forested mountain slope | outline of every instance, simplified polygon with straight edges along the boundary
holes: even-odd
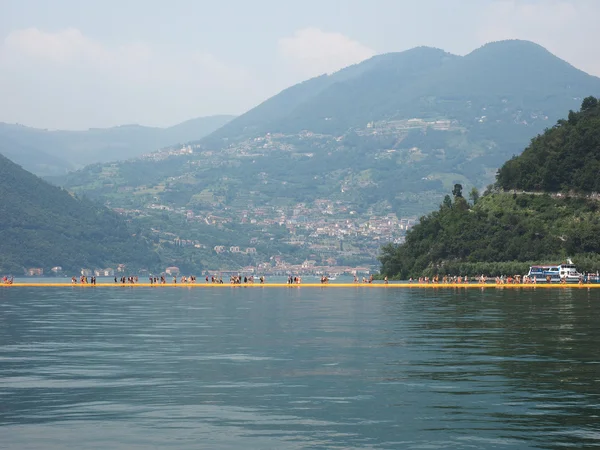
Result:
[[[546,120],[555,121],[565,109],[574,107],[573,98],[585,96],[591,92],[599,92],[600,80],[579,70],[532,42],[514,40],[490,43],[463,57],[450,54],[438,49],[421,47],[402,52],[379,55],[359,64],[341,70],[333,74],[315,78],[289,88],[234,120],[207,138],[212,143],[215,138],[234,138],[254,133],[277,132],[293,133],[306,129],[314,132],[340,134],[352,127],[363,127],[370,122],[418,117],[445,118],[462,121],[466,126],[478,128],[499,121],[509,126],[515,120],[531,123]],[[484,116],[484,122],[474,121]]]
[[[305,129],[315,132],[337,133],[346,131],[350,127],[361,127],[374,120],[390,119],[398,115],[400,104],[413,102],[415,95],[405,96],[420,79],[438,70],[446,63],[459,57],[434,48],[421,47],[402,52],[379,55],[361,63],[343,69],[331,75],[323,75],[292,86],[235,119],[205,139],[212,144],[219,138],[233,138],[276,132],[296,133]],[[419,117],[418,111],[412,106],[411,117]]]
[[[530,263],[556,263],[570,256],[581,270],[596,271],[600,266],[600,202],[595,194],[599,189],[598,178],[600,163],[600,107],[596,98],[588,97],[583,102],[580,112],[570,112],[568,120],[560,120],[555,126],[533,140],[523,153],[507,162],[499,169],[495,188],[481,198],[473,191],[470,204],[463,196],[459,185],[455,187],[453,201],[448,195],[438,210],[427,215],[408,233],[404,245],[385,245],[380,258],[384,275],[403,279],[414,276],[441,274],[468,275],[523,274]]]
[[[597,98],[589,97],[583,101],[580,112],[569,111],[568,119],[560,120],[556,125],[532,141],[522,154],[513,158],[503,165],[498,173],[497,184],[501,189],[516,189],[528,191],[564,192],[600,192],[600,105]]]
[[[152,269],[159,266],[159,260],[146,241],[133,233],[116,213],[89,201],[77,199],[63,189],[52,186],[0,155],[0,273],[12,273],[20,276],[27,267],[43,268],[47,274],[52,267],[62,266],[66,273],[77,275],[81,268],[116,268],[116,264],[126,264],[129,270],[143,268]]]

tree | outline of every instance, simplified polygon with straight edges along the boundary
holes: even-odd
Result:
[[[459,211],[467,211],[469,210],[469,206],[466,200],[461,196],[462,197],[456,197],[454,203],[453,208]]]
[[[600,104],[597,98],[588,97],[583,101],[581,112],[570,111],[568,121],[559,127],[554,127],[535,137],[521,155],[506,162],[498,171],[497,186],[504,190],[514,190],[557,192],[573,191],[581,193],[600,192],[600,179],[597,175],[600,168],[600,155],[597,150],[600,139]]]
[[[577,120],[578,118],[577,113],[572,110],[570,110],[568,114],[568,124],[574,126],[577,124]]]
[[[480,195],[480,194],[477,188],[475,187],[473,187],[470,192],[469,194],[469,198],[472,202],[473,205],[475,205],[479,199]]]
[[[444,198],[443,202],[443,206],[449,208],[453,207],[452,206],[452,201],[449,195],[446,195]]]
[[[453,189],[452,192],[452,193],[455,198],[459,198],[462,197],[462,190],[463,188],[461,184],[455,184]]]
[[[592,96],[589,96],[584,99],[582,103],[581,108],[582,111],[586,111],[595,108],[598,104],[598,99]]]

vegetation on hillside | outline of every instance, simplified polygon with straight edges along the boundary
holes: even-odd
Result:
[[[159,266],[159,258],[144,240],[135,234],[117,214],[91,201],[76,199],[65,190],[52,186],[0,155],[0,252],[0,274],[9,272],[19,275],[27,268],[43,268],[47,274],[52,267],[61,266],[68,274],[77,274],[81,268],[116,268],[116,264],[124,264],[131,270],[142,268],[152,269]]]
[[[387,201],[395,211],[405,215],[405,193],[430,193],[418,214],[422,214],[438,202],[454,183],[480,187],[490,183],[497,168],[565,110],[574,106],[573,97],[586,92],[600,92],[600,79],[584,74],[532,42],[506,41],[487,45],[464,57],[451,55],[441,50],[422,47],[403,52],[380,55],[331,75],[318,77],[291,87],[232,121],[199,143],[192,156],[167,159],[122,162],[115,167],[95,165],[54,181],[66,187],[91,196],[111,196],[122,187],[155,186],[169,182],[180,194],[176,202],[184,207],[193,194],[206,189],[225,190],[227,199],[234,200],[249,191],[259,193],[255,198],[267,201],[277,196],[308,202],[323,197],[355,202],[360,209],[382,200]],[[356,187],[350,183],[367,173],[370,179]],[[427,119],[418,127],[407,120],[416,117]],[[114,174],[98,183],[101,172]],[[435,125],[437,119],[444,119],[445,125]],[[318,134],[327,130],[334,134]]]
[[[220,140],[225,146],[233,139],[271,132],[295,133],[304,130],[332,134],[341,134],[353,127],[364,127],[368,122],[383,120],[444,117],[465,122],[470,128],[483,129],[489,140],[493,138],[487,128],[496,136],[504,136],[512,124],[518,123],[536,127],[547,120],[556,120],[562,112],[574,106],[573,97],[600,92],[600,80],[581,71],[553,55],[541,46],[528,41],[513,40],[490,43],[463,57],[450,54],[440,49],[421,47],[402,52],[380,55],[332,74],[317,77],[287,89],[230,122],[204,141],[213,145]]]
[[[600,79],[581,72],[533,43],[518,41],[506,41],[487,45],[464,57],[453,56],[437,49],[419,48],[400,53],[381,55],[328,76],[319,77],[289,88],[226,125],[198,144],[193,154],[169,159],[127,161],[114,166],[94,165],[56,181],[65,187],[90,196],[113,200],[119,189],[169,184],[168,201],[194,209],[189,202],[194,194],[207,189],[225,193],[225,208],[252,190],[257,205],[265,204],[277,197],[289,197],[298,202],[310,202],[317,198],[350,201],[363,210],[380,201],[385,201],[400,215],[421,214],[436,205],[453,184],[459,183],[468,188],[490,184],[497,168],[565,110],[574,106],[573,97],[585,92],[600,92]],[[417,206],[407,205],[406,193],[422,195]],[[414,117],[427,118],[418,125],[408,119]],[[318,134],[326,128],[338,134]],[[164,202],[166,193],[155,196]]]
[[[596,271],[600,265],[600,202],[586,194],[597,190],[597,182],[589,174],[589,167],[594,167],[597,178],[600,152],[600,110],[597,99],[588,96],[583,102],[581,112],[570,112],[568,121],[559,121],[556,127],[535,138],[523,154],[508,161],[498,172],[496,189],[479,198],[473,190],[470,203],[464,198],[459,185],[455,186],[452,198],[448,195],[439,209],[421,218],[420,222],[408,233],[405,244],[384,246],[380,257],[382,274],[400,279],[438,274],[477,275],[523,274],[531,263],[558,262],[571,256],[580,270]],[[504,189],[514,189],[546,192],[516,193]],[[559,190],[572,193],[548,194]]]
[[[88,195],[112,207],[134,211],[130,217],[143,228],[148,225],[141,215],[154,217],[155,205],[165,205],[173,221],[160,228],[182,238],[198,240],[209,248],[221,241],[218,232],[190,229],[188,222],[176,220],[188,212],[199,220],[212,216],[226,217],[230,221],[222,225],[233,239],[228,243],[235,246],[241,234],[260,241],[270,232],[243,220],[245,212],[263,208],[292,210],[326,199],[347,211],[334,218],[342,225],[347,221],[363,223],[395,213],[398,218],[411,219],[435,208],[456,183],[464,186],[465,191],[491,183],[499,166],[526,146],[530,139],[579,103],[578,97],[600,92],[600,79],[581,72],[532,42],[506,41],[487,45],[462,58],[437,49],[419,48],[400,53],[380,55],[330,75],[326,75],[295,85],[252,109],[193,146],[193,153],[177,153],[177,148],[168,148],[147,157],[114,164],[97,164],[72,173],[57,182],[80,195]],[[261,256],[260,245],[256,245],[260,258],[280,254],[288,261],[300,256],[291,254],[288,243],[294,234],[290,230],[286,236],[266,238],[277,245]],[[371,241],[377,254],[379,242],[397,241],[403,231],[396,229],[397,235]],[[370,247],[367,253],[361,241],[361,251],[366,263],[373,263],[375,256]],[[314,226],[322,217],[310,217]]]
[[[568,120],[561,120],[553,127],[534,139],[521,155],[510,160],[498,171],[497,184],[500,189],[515,189],[528,191],[565,192],[571,191],[580,193],[591,192],[600,192],[600,121],[600,104],[596,97],[588,97],[583,100],[580,112],[569,111]]]

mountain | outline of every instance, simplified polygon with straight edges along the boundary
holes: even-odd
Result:
[[[384,199],[396,209],[406,206],[408,197],[428,190],[434,198],[433,202],[418,200],[426,212],[457,182],[464,185],[482,187],[493,181],[496,169],[511,156],[520,152],[530,139],[554,123],[567,110],[577,107],[585,96],[600,94],[600,79],[578,70],[533,42],[514,40],[490,43],[463,57],[452,55],[441,50],[425,47],[377,56],[333,74],[317,77],[289,88],[235,119],[199,142],[203,148],[238,155],[242,149],[254,149],[253,155],[261,154],[265,137],[283,148],[292,147],[290,153],[301,160],[292,165],[284,163],[271,165],[269,160],[280,156],[289,159],[285,151],[261,157],[261,165],[273,179],[283,179],[299,170],[306,173],[306,180],[314,180],[326,169],[342,174],[324,191],[335,198],[348,182],[348,175],[369,172],[370,184],[358,188],[364,205]],[[304,170],[301,155],[318,155],[320,163],[314,170]],[[298,191],[306,189],[301,180],[288,185]],[[403,213],[414,211],[410,206]]]
[[[66,188],[97,198],[114,207],[143,212],[147,219],[164,213],[178,218],[161,228],[182,237],[195,235],[189,224],[194,220],[269,246],[262,251],[257,243],[255,261],[268,260],[281,252],[288,260],[375,262],[382,242],[400,241],[407,227],[416,217],[435,208],[456,183],[468,190],[492,184],[497,169],[544,129],[552,126],[567,110],[577,108],[584,97],[600,94],[600,79],[581,72],[534,43],[523,41],[503,41],[486,45],[465,56],[452,55],[442,50],[422,47],[403,52],[380,55],[330,75],[317,77],[286,89],[202,139],[184,147],[170,147],[138,159],[114,164],[97,164],[69,174],[61,182]],[[200,234],[208,249],[213,248],[207,229]],[[179,219],[183,213],[188,218],[185,227]],[[236,246],[234,241],[223,243],[227,248]],[[171,208],[158,211],[156,205]]]
[[[306,129],[316,132],[344,131],[353,126],[364,126],[367,122],[384,118],[385,114],[378,111],[387,109],[390,103],[396,103],[406,89],[420,77],[441,67],[445,63],[458,57],[437,49],[421,47],[404,52],[379,55],[359,64],[348,67],[330,75],[323,75],[293,86],[285,90],[232,121],[208,137],[211,143],[218,138],[231,138],[261,134],[268,132],[297,132]]]
[[[220,115],[193,119],[168,128],[158,128],[130,125],[101,129],[91,129],[84,131],[51,131],[32,128],[20,125],[0,123],[0,152],[10,157],[27,169],[41,176],[61,175],[69,171],[92,163],[126,159],[140,156],[169,145],[197,140],[214,131],[231,120],[233,116]]]
[[[211,136],[230,138],[255,132],[298,132],[304,129],[324,133],[342,133],[353,127],[363,127],[371,121],[433,117],[472,121],[479,112],[490,120],[510,117],[520,111],[524,120],[532,119],[527,113],[537,110],[558,117],[565,108],[575,106],[573,98],[598,90],[600,79],[588,75],[556,57],[539,45],[526,41],[513,40],[490,43],[463,57],[455,56],[438,49],[422,47],[403,52],[380,55],[331,75],[318,77],[290,88],[237,118]],[[484,114],[486,110],[494,115]]]
[[[230,122],[236,116],[226,115],[216,115],[191,119],[176,125],[163,129],[161,138],[161,142],[168,142],[158,147],[159,148],[173,144],[179,143],[183,144],[192,141],[196,141],[203,137],[208,135]]]
[[[381,254],[382,271],[385,275],[402,279],[440,274],[479,276],[483,273],[490,275],[509,275],[525,273],[529,265],[561,261],[571,256],[581,271],[596,271],[600,265],[600,205],[596,194],[599,190],[598,171],[600,167],[600,106],[597,98],[586,97],[579,112],[570,111],[568,120],[560,120],[557,125],[535,138],[522,154],[506,162],[498,172],[495,188],[479,199],[474,191],[471,205],[466,201],[459,185],[454,189],[454,202],[448,195],[438,210],[427,215],[408,233],[404,245],[386,245]]]
[[[69,168],[73,169],[73,166],[68,162],[58,157],[51,155],[40,150],[26,145],[20,144],[7,137],[0,137],[0,155],[3,155],[20,165],[28,167],[31,171],[42,174],[47,173],[56,173],[60,167],[60,173],[64,173],[65,169]]]
[[[117,268],[117,264],[125,264],[129,269],[154,268],[159,265],[159,259],[144,239],[132,234],[123,219],[113,212],[88,200],[77,199],[64,190],[49,184],[0,155],[0,252],[0,273],[22,274],[25,268],[43,268],[47,274],[53,266],[61,266],[67,273],[75,275],[83,268]]]

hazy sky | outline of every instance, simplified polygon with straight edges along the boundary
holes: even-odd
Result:
[[[205,0],[0,0],[0,121],[45,128],[79,129],[131,123],[160,126],[170,125],[195,117],[216,114],[240,114],[288,86],[313,76],[331,72],[379,53],[399,51],[422,45],[433,46],[462,56],[489,41],[512,38],[533,40],[585,72],[600,76],[600,0]]]

